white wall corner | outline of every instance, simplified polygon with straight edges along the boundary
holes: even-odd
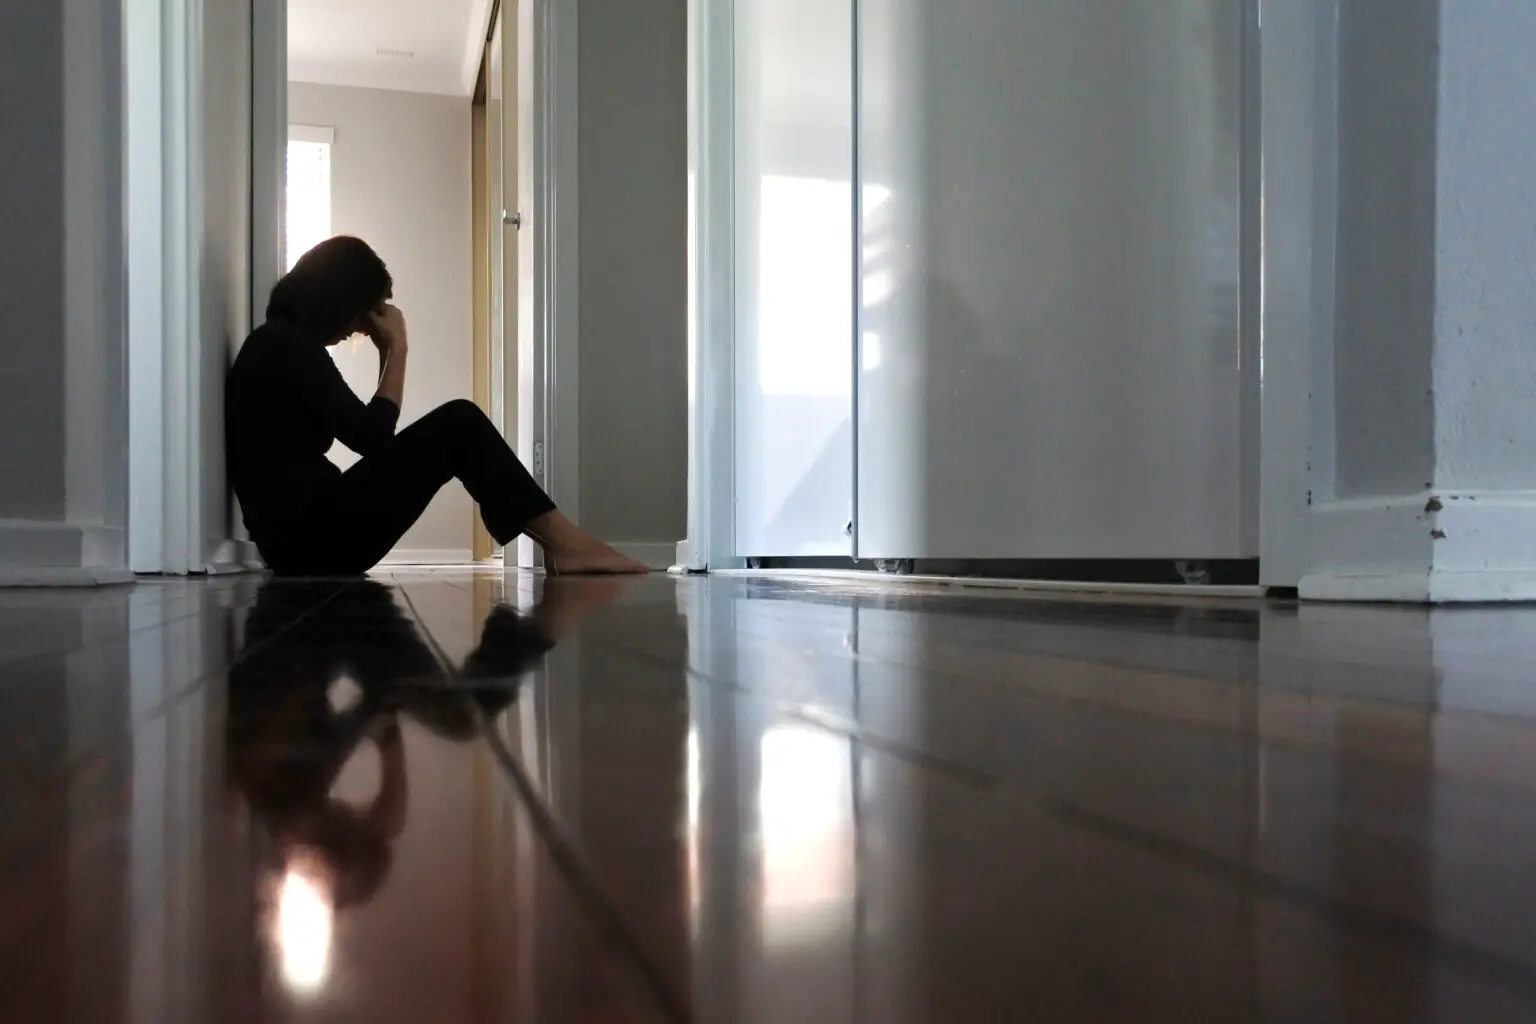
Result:
[[[460,73],[460,84],[465,95],[473,96],[490,30],[493,0],[471,0],[468,23],[468,30]],[[503,17],[516,17],[516,8],[513,4]]]
[[[1434,604],[1536,602],[1536,491],[1427,491],[1419,495],[1331,503],[1312,508],[1310,569],[1298,588],[1304,600]]]

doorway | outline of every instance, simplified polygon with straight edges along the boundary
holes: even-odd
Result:
[[[362,140],[356,125],[294,109],[325,88],[356,103],[360,96],[441,106],[447,118],[462,118],[462,136],[433,147],[435,155],[462,168],[461,182],[416,220],[444,212],[463,223],[463,240],[444,244],[412,270],[409,243],[395,261],[397,282],[445,295],[459,326],[417,327],[435,338],[463,339],[459,369],[445,371],[442,395],[419,395],[430,406],[475,392],[550,491],[561,491],[560,473],[550,473],[543,410],[556,373],[544,358],[559,323],[573,320],[574,271],[555,278],[558,266],[574,264],[574,246],[554,252],[563,224],[538,212],[551,206],[556,176],[574,197],[574,16],[537,0],[508,3],[504,16],[495,0],[463,0],[452,5],[465,26],[461,44],[436,64],[408,48],[371,44],[360,79],[337,85],[335,67],[360,65],[356,54],[334,54],[329,72],[314,59],[315,17],[338,19],[329,38],[350,44],[367,12],[312,0],[273,5],[243,0],[147,0],[125,9],[130,353],[130,561],[138,573],[184,574],[260,568],[224,479],[221,386],[229,363],[254,324],[261,322],[269,289],[289,265],[290,211],[311,231],[319,228],[317,190],[328,173],[335,199],[349,188],[350,147]],[[498,203],[475,199],[473,137],[475,88],[493,53],[503,74]],[[452,516],[463,542],[425,545],[433,561],[467,561],[490,554],[488,537],[472,544],[474,511],[466,498]],[[286,210],[290,141],[305,151],[302,169],[313,172],[304,209]],[[396,165],[393,186],[368,204],[381,210],[424,188]],[[499,271],[476,291],[476,254],[492,236],[500,240]],[[333,202],[326,231],[379,236]],[[477,308],[495,297],[497,335],[476,331]],[[431,274],[453,260],[463,262],[459,283],[433,286]],[[438,3],[421,0],[426,19],[378,29],[408,31],[441,19]],[[477,386],[481,368],[496,375],[495,387]],[[562,378],[574,381],[574,345]],[[412,386],[428,377],[416,359]],[[558,67],[559,92],[543,87]],[[548,46],[540,42],[552,25],[560,32]]]
[[[576,384],[578,365],[576,231],[576,17],[570,6],[533,0],[499,0],[494,4],[477,98],[482,108],[477,223],[483,232],[476,248],[484,267],[482,357],[476,360],[476,393],[532,475],[572,519],[579,517]],[[541,568],[542,552],[524,537],[502,555],[507,567]],[[490,537],[477,535],[476,551],[490,551]]]

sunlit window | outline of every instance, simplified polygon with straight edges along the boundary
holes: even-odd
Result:
[[[332,235],[332,178],[331,167],[334,132],[328,128],[294,125],[289,128],[286,161],[286,265],[289,270],[306,251]]]

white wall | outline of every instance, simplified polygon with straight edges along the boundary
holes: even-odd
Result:
[[[1437,488],[1536,491],[1536,365],[1532,345],[1536,330],[1536,198],[1531,175],[1536,163],[1536,110],[1531,101],[1533,80],[1529,42],[1536,29],[1536,5],[1524,0],[1443,0],[1440,20],[1439,147],[1435,206],[1438,212],[1435,367]]]
[[[126,506],[125,298],[122,150],[122,5],[86,0],[67,0],[58,4],[7,4],[0,8],[0,120],[8,133],[0,164],[0,303],[6,310],[5,340],[0,343],[0,548],[0,583],[97,582],[123,571]]]
[[[1536,268],[1536,205],[1529,184],[1536,116],[1527,109],[1533,71],[1519,42],[1536,26],[1536,9],[1519,0],[1339,0],[1337,310],[1333,368],[1335,500],[1311,507],[1310,572],[1300,585],[1303,598],[1448,602],[1536,600],[1536,366],[1529,354],[1536,307],[1531,271]]]
[[[0,499],[0,518],[63,519],[65,509],[64,325],[65,283],[60,271],[64,261],[64,99],[61,64],[65,27],[60,5],[6,4],[0,11],[0,118],[6,126],[7,144],[0,148],[0,215],[6,228],[0,239],[0,296],[6,308],[8,342],[0,346],[0,463],[0,479],[7,481]]]
[[[331,127],[336,131],[332,155],[333,233],[360,236],[375,248],[388,265],[395,281],[395,300],[405,314],[410,329],[411,351],[402,421],[402,427],[447,401],[472,395],[471,102],[467,99],[401,92],[289,82],[290,123]],[[474,506],[458,482],[451,482],[401,541],[400,550],[447,553],[469,557]],[[377,382],[377,357],[366,343],[359,350],[343,344],[336,352],[346,378],[361,395],[371,395]],[[332,457],[347,466],[355,457],[338,446]]]
[[[1526,356],[1536,318],[1535,255],[1530,241],[1536,215],[1528,174],[1536,159],[1536,112],[1528,102],[1531,79],[1522,42],[1536,26],[1536,6],[1510,0],[1341,0],[1340,19],[1337,419],[1337,496],[1342,499],[1413,494],[1429,488],[1526,489],[1536,487],[1536,361]]]
[[[687,535],[687,13],[685,0],[660,0],[650,3],[602,3],[582,6],[579,33],[579,299],[580,520],[586,529],[617,543],[673,546]]]
[[[1410,493],[1427,488],[1433,476],[1433,403],[1430,384],[1430,354],[1433,344],[1435,238],[1436,62],[1438,0],[1342,0],[1339,10],[1339,189],[1336,380],[1338,435],[1335,492],[1339,499]]]

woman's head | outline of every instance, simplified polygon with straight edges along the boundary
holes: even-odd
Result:
[[[365,316],[392,297],[392,279],[383,261],[368,244],[355,237],[339,236],[324,241],[305,253],[272,290],[266,314],[268,319],[284,320],[295,324],[329,344],[336,343],[359,331]]]

